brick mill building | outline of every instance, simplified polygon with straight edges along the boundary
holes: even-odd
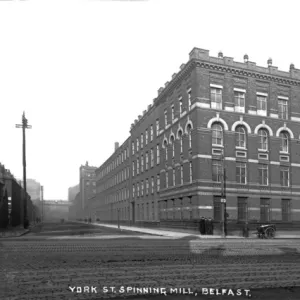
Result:
[[[124,221],[138,223],[149,223],[177,226],[192,224],[202,216],[211,217],[217,222],[221,219],[220,206],[223,167],[226,168],[226,192],[228,219],[231,224],[238,224],[247,221],[254,222],[268,222],[283,223],[300,221],[300,104],[300,71],[291,64],[289,72],[280,71],[272,65],[272,59],[268,60],[267,67],[259,67],[245,55],[244,62],[236,62],[230,57],[226,57],[221,53],[216,57],[208,56],[210,51],[194,48],[189,56],[189,61],[181,66],[179,72],[174,74],[170,82],[166,82],[165,87],[159,89],[158,95],[131,127],[130,136],[122,146],[118,147],[110,158],[96,170],[97,193],[92,202],[86,206],[87,211],[102,221],[116,221],[118,217]]]

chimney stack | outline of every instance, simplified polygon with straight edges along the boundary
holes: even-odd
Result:
[[[119,147],[119,143],[117,142],[115,142],[115,152]]]

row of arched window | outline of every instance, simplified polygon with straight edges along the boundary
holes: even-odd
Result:
[[[220,123],[216,122],[211,126],[212,132],[212,145],[217,145],[224,146],[224,132],[223,127]],[[242,125],[238,125],[235,130],[235,135],[236,147],[245,148],[247,147],[247,136],[245,127]],[[269,150],[269,131],[265,128],[261,128],[257,131],[259,138],[259,150]],[[282,130],[279,135],[280,141],[280,151],[285,152],[289,152],[289,144],[290,136],[288,132],[284,130]]]
[[[164,139],[163,146],[164,149],[167,149],[168,145],[171,145],[172,149],[172,157],[176,156],[175,155],[175,138],[174,134],[171,134],[169,141],[169,144],[167,140],[168,139]],[[177,137],[180,142],[180,153],[183,153],[183,133],[182,129],[179,129],[177,133]],[[187,127],[187,133],[189,145],[189,149],[193,148],[192,147],[192,136],[191,134],[192,128],[191,124],[188,124]],[[168,151],[165,151],[165,159],[168,160]]]

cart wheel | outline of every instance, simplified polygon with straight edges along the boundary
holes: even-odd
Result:
[[[275,237],[275,230],[272,228],[268,228],[266,231],[266,238],[270,239]]]

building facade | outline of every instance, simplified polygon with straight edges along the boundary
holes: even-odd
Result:
[[[80,186],[78,183],[77,185],[69,188],[68,191],[68,200],[69,202],[73,202],[77,194],[78,194],[80,190]]]
[[[125,221],[169,224],[183,221],[192,223],[202,217],[211,217],[218,223],[221,218],[222,181],[226,181],[226,208],[229,220],[233,225],[247,221],[251,222],[300,223],[300,105],[300,71],[291,64],[289,72],[279,71],[270,58],[267,62],[267,67],[258,66],[245,55],[244,62],[237,62],[221,53],[216,57],[209,56],[209,51],[195,48],[190,53],[189,61],[181,66],[178,73],[173,74],[171,81],[166,83],[164,88],[160,88],[157,97],[131,126],[130,136],[126,141],[123,148],[113,154],[97,171],[97,194],[94,200],[93,209],[101,208],[100,219],[109,221],[118,218]],[[118,179],[123,169],[129,169],[123,182]],[[120,157],[126,148],[127,157],[124,161]],[[118,196],[125,189],[126,198]]]
[[[41,192],[41,184],[35,180],[33,179],[27,179],[26,182],[26,188],[27,192],[30,196],[32,200],[40,200]],[[23,188],[23,181],[21,180],[20,179],[21,183],[21,184]]]
[[[119,143],[115,143],[115,151],[106,161],[101,167],[96,169],[97,192],[94,198],[91,199],[89,205],[88,215],[94,219],[106,221],[128,220],[135,219],[134,213],[135,211],[132,201],[130,201],[131,197],[131,173],[130,168],[131,164],[130,155],[130,138],[129,138],[119,147]]]
[[[69,218],[69,208],[71,204],[70,202],[61,200],[45,200],[43,204],[44,213],[44,217],[43,215],[45,221],[54,221],[56,222],[62,220],[60,219],[68,220]]]
[[[5,166],[0,164],[0,182],[1,192],[0,200],[1,198],[0,207],[0,214],[5,220],[5,222],[1,222],[1,226],[5,227],[9,225],[15,227],[24,225],[24,206],[25,192],[20,182],[11,174],[10,170],[6,169]],[[37,209],[31,200],[30,194],[26,193],[27,207],[27,218],[29,221],[31,223],[36,221],[37,213]]]
[[[87,202],[88,200],[96,195],[96,176],[95,172],[97,168],[98,167],[89,166],[87,161],[86,164],[80,166],[80,186],[81,206],[83,212],[86,208]]]

